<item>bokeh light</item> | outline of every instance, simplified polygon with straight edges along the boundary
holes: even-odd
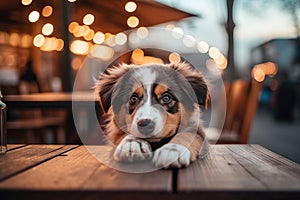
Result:
[[[86,14],[83,19],[83,23],[86,25],[91,25],[94,21],[94,15],[90,14]]]
[[[181,61],[181,57],[178,53],[174,52],[171,53],[171,55],[170,53],[168,58],[170,63],[175,64],[179,63]]]
[[[145,27],[141,27],[137,29],[137,36],[142,39],[146,38],[148,36],[149,32],[147,28]]]
[[[176,27],[172,29],[172,35],[175,39],[179,39],[182,38],[184,33],[182,29],[178,27]]]
[[[47,36],[52,34],[54,29],[53,25],[50,23],[46,23],[42,28],[42,33]]]
[[[130,12],[134,12],[137,8],[137,4],[135,2],[131,1],[130,1],[126,3],[125,8],[126,11],[132,13]]]
[[[194,37],[190,35],[185,35],[187,36],[184,36],[183,40],[183,44],[187,47],[193,47],[195,44],[195,38]]]
[[[37,21],[38,21],[39,17],[40,17],[40,13],[37,11],[34,11],[30,12],[30,13],[28,17],[28,20],[33,23]]]
[[[71,52],[78,55],[86,55],[88,53],[89,49],[89,44],[87,42],[80,40],[75,40],[71,43],[70,48]]]
[[[127,25],[132,28],[134,28],[138,26],[139,24],[139,20],[136,16],[132,16],[128,18],[127,21]]]
[[[23,0],[21,1],[22,5],[25,5],[26,6],[31,4],[32,2],[32,0]]]
[[[54,9],[50,6],[45,6],[42,10],[42,14],[44,17],[48,17],[52,14],[53,10]]]
[[[209,45],[204,41],[200,41],[197,45],[197,48],[200,53],[207,53],[209,49]]]
[[[114,50],[110,47],[102,45],[98,45],[96,46],[92,49],[91,54],[92,56],[100,59],[106,61],[110,60],[113,56],[114,54]]]
[[[74,33],[74,32],[77,26],[78,28],[79,26],[80,25],[76,22],[74,21],[70,23],[68,27],[68,29],[70,33]]]
[[[96,32],[96,33],[93,38],[94,43],[99,44],[103,43],[105,39],[105,37],[103,33],[101,32]]]
[[[121,45],[125,44],[127,41],[127,35],[124,33],[119,33],[115,36],[115,40],[116,44]]]
[[[33,42],[34,46],[39,47],[40,47],[44,44],[45,40],[45,37],[41,34],[39,34],[35,36]]]

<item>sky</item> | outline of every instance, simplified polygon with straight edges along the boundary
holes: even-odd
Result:
[[[273,38],[288,38],[295,37],[295,30],[292,22],[288,14],[280,10],[275,6],[271,5],[263,10],[260,8],[257,9],[257,14],[247,8],[244,3],[245,0],[235,0],[234,15],[234,20],[236,25],[235,32],[235,60],[236,66],[242,69],[249,67],[250,54],[250,50],[254,47]],[[176,24],[177,25],[184,29],[184,33],[193,35],[197,39],[206,41],[211,46],[215,46],[219,48],[223,54],[227,54],[227,37],[224,25],[227,16],[226,11],[226,0],[158,0],[158,1],[185,11],[188,12],[201,15],[202,17],[195,20],[192,26],[188,24],[184,24],[184,22]]]

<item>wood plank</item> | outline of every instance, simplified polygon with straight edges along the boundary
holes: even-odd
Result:
[[[229,145],[228,148],[232,151],[235,158],[246,170],[262,183],[270,190],[284,191],[287,190],[300,190],[300,167],[297,163],[292,164],[292,161],[288,162],[289,164],[287,165],[286,159],[282,159],[279,155],[275,157],[275,153],[270,154],[266,154],[266,150],[262,151],[261,147],[259,152],[257,149],[252,146],[248,145],[243,146],[239,145]]]
[[[187,168],[179,171],[178,178],[178,192],[183,191],[187,191],[224,190],[264,190],[265,188],[263,184],[257,180],[242,167],[234,158],[231,152],[223,145],[215,145],[209,155],[203,159],[200,159],[193,163]]]
[[[6,194],[16,197],[21,194],[30,197],[40,194],[43,199],[53,197],[53,195],[46,197],[49,193],[45,191],[54,191],[58,192],[55,197],[57,199],[64,199],[72,197],[72,199],[79,199],[85,197],[99,199],[99,197],[122,198],[126,195],[126,198],[131,195],[136,196],[143,195],[147,193],[153,195],[149,195],[148,198],[159,195],[166,196],[172,191],[172,171],[170,170],[149,172],[150,173],[141,173],[137,174],[121,172],[110,168],[101,163],[93,156],[89,153],[83,145],[62,155],[56,157],[6,180],[1,182],[0,183],[0,190],[5,189]],[[80,191],[80,193],[74,196],[75,191]],[[153,193],[154,190],[158,193]]]
[[[8,144],[7,146],[7,150],[9,151],[13,151],[12,150],[26,146],[26,144]]]
[[[0,181],[8,178],[16,174],[33,167],[34,166],[46,161],[54,157],[70,150],[77,147],[79,145],[67,145],[69,146],[63,145],[27,145],[21,148],[16,148],[11,151],[8,151],[5,155],[1,156],[0,163]]]
[[[225,199],[298,199],[300,194],[300,181],[299,176],[291,177],[291,175],[299,174],[298,167],[289,166],[269,156],[265,157],[267,154],[257,150],[249,145],[216,145],[208,157],[202,160],[197,160],[196,162],[186,169],[179,171],[178,178],[178,186],[177,191],[179,197],[193,199],[199,198],[212,199],[220,198]]]

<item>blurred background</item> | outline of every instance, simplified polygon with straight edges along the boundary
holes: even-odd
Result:
[[[146,63],[174,63],[187,60],[196,67],[200,67],[204,70],[217,69],[223,78],[227,100],[227,111],[224,128],[237,131],[239,135],[246,134],[235,141],[226,143],[252,143],[259,144],[294,161],[300,163],[300,93],[300,0],[156,0],[119,0],[115,1],[103,0],[43,0],[11,0],[0,2],[0,88],[4,96],[14,94],[26,94],[40,92],[71,92],[76,75],[88,57],[99,61],[108,62],[119,52],[128,52],[113,61],[139,64]],[[151,26],[166,30],[171,34],[163,35],[153,30],[150,35]],[[9,114],[9,120],[15,120],[16,113]],[[93,80],[82,80],[87,82],[88,89]],[[26,141],[11,138],[11,142]],[[142,44],[152,48],[138,48]],[[249,82],[235,84],[237,80]],[[169,51],[158,50],[163,47]],[[33,116],[31,112],[23,115]],[[239,105],[235,109],[231,105]],[[51,139],[45,142],[55,142]]]

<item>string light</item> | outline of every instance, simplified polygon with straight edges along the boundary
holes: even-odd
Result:
[[[142,39],[147,37],[149,33],[148,29],[145,27],[141,27],[137,29],[137,36]]]
[[[128,12],[130,12],[130,13],[135,11],[137,8],[137,4],[135,2],[129,1],[131,2],[127,2],[125,6],[125,10]]]
[[[139,19],[135,16],[132,16],[128,18],[127,21],[127,25],[132,28],[133,28],[137,27],[139,23]]]
[[[95,34],[93,39],[94,43],[99,44],[103,43],[105,39],[105,37],[103,33],[101,32],[96,32],[96,34]]]
[[[126,34],[122,33],[118,33],[115,37],[115,40],[116,44],[121,45],[125,44],[127,42],[127,38]]]
[[[83,19],[83,23],[86,25],[91,25],[94,21],[94,15],[90,14],[86,14]]]
[[[49,17],[53,12],[53,8],[50,6],[45,6],[42,11],[42,15],[45,17]]]
[[[46,23],[42,28],[42,33],[47,36],[52,34],[54,29],[53,25],[50,23]]]
[[[40,16],[39,12],[37,11],[33,11],[29,14],[28,19],[29,21],[33,23],[37,21],[38,21],[38,20]]]
[[[35,36],[33,42],[34,46],[39,47],[40,47],[44,44],[45,40],[45,37],[41,34],[39,34]]]
[[[26,6],[31,4],[32,2],[32,0],[23,0],[21,1],[22,5]]]

